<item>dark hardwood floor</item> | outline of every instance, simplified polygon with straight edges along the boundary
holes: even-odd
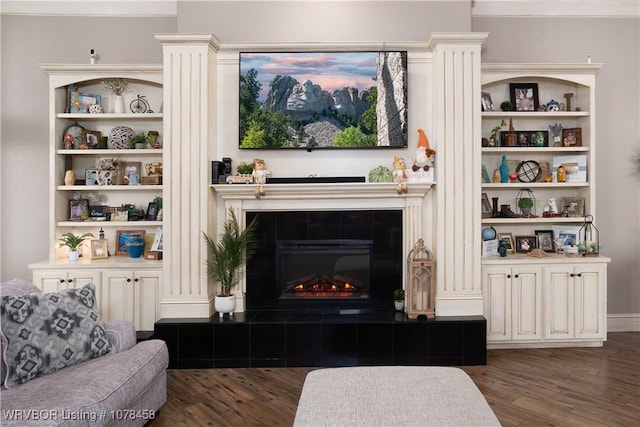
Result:
[[[506,350],[488,350],[488,365],[463,367],[480,389],[503,426],[640,426],[640,333],[636,332],[609,333],[608,340],[602,348],[570,348]],[[150,427],[205,426],[287,426],[292,424],[305,375],[314,368],[254,368],[250,369],[201,369],[168,371],[168,402],[159,412],[157,418],[147,425]]]

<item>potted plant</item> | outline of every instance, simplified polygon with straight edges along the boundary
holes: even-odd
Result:
[[[69,257],[69,261],[73,262],[79,260],[79,253],[78,249],[82,244],[84,240],[90,237],[94,237],[92,233],[85,233],[79,236],[74,234],[69,231],[61,236],[60,241],[59,247],[67,246],[69,249],[68,255]]]
[[[521,210],[523,218],[531,215],[531,209],[533,206],[533,199],[529,198],[520,198],[518,201],[518,206]]]
[[[208,251],[209,257],[206,263],[207,276],[220,284],[221,288],[220,294],[215,297],[214,306],[220,317],[225,313],[233,314],[235,307],[235,297],[231,292],[239,281],[241,268],[244,264],[254,253],[257,245],[256,231],[257,225],[257,217],[242,231],[234,211],[229,209],[229,219],[223,224],[223,231],[218,237],[218,242],[203,232]]]
[[[396,289],[393,291],[394,303],[394,304],[396,311],[401,311],[404,309],[405,299],[405,291],[402,289]]]
[[[140,132],[136,134],[135,134],[129,138],[129,147],[132,148],[141,149],[145,148],[146,143],[148,140],[146,136],[141,132]]]
[[[126,79],[119,78],[101,81],[101,83],[104,88],[110,91],[115,95],[114,112],[120,114],[125,112],[125,106],[124,99],[122,95],[129,88],[129,83]]]
[[[253,168],[252,164],[244,162],[242,162],[238,164],[237,169],[238,174],[243,175],[248,175],[252,173],[253,172]]]

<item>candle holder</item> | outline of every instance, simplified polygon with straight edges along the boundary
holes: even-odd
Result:
[[[408,317],[415,320],[419,316],[425,316],[429,318],[435,318],[435,300],[434,277],[434,262],[432,253],[425,247],[423,239],[419,239],[410,252],[408,256],[407,311]]]
[[[586,215],[584,224],[581,227],[579,231],[579,236],[578,253],[584,256],[599,256],[599,251],[600,247],[599,240],[599,232],[593,223],[593,215]]]

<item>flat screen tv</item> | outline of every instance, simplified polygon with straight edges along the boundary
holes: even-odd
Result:
[[[407,51],[350,51],[346,52],[297,52],[266,53],[240,52],[239,123],[239,147],[243,149],[297,149],[398,148],[407,147]]]

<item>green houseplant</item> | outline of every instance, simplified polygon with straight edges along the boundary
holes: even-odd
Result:
[[[83,241],[90,237],[94,237],[92,233],[85,233],[79,236],[69,232],[63,234],[60,238],[60,242],[59,247],[67,246],[69,249],[69,261],[76,261],[79,257],[79,253],[78,249],[83,243]]]
[[[235,298],[230,292],[237,284],[240,277],[240,269],[244,264],[255,252],[257,245],[256,231],[257,227],[257,217],[242,231],[237,218],[233,210],[229,208],[229,217],[223,226],[223,231],[218,237],[218,241],[203,232],[209,256],[206,265],[207,274],[208,278],[220,283],[221,291],[214,301],[217,312],[221,315],[226,312],[232,313],[235,308]],[[230,311],[226,311],[218,304],[223,304],[225,298],[230,298],[233,302],[233,306]]]
[[[130,137],[129,142],[129,146],[131,149],[136,148],[140,149],[145,148],[145,144],[146,144],[148,140],[144,133],[140,132],[139,132]]]
[[[401,311],[404,309],[405,299],[405,291],[402,289],[398,288],[393,291],[394,304],[395,308],[397,311]]]

